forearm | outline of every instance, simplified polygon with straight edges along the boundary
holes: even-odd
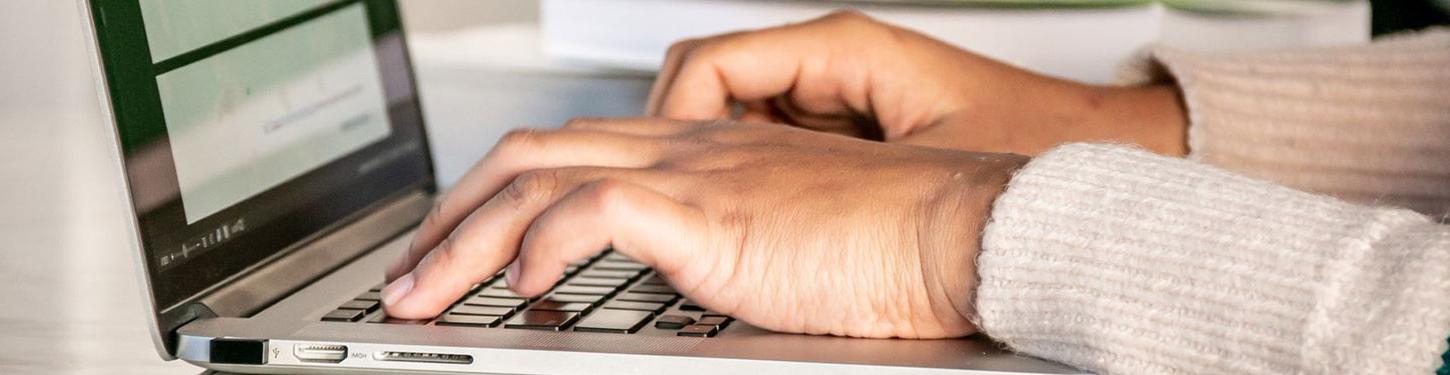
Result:
[[[1324,373],[1430,373],[1439,367],[1450,327],[1450,230],[1410,211],[1353,205],[1244,178],[1205,165],[1112,146],[1068,145],[1038,157],[1014,177],[1009,188],[997,199],[978,262],[980,281],[976,303],[980,327],[988,334],[1022,352],[1105,373]]]

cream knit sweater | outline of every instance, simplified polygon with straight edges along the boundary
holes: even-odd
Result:
[[[1394,39],[1364,47],[1213,57],[1157,50],[1155,60],[1180,84],[1190,113],[1192,160],[1166,158],[1123,146],[1073,144],[1040,155],[1019,172],[996,203],[979,255],[978,321],[984,332],[1018,351],[1101,373],[1285,373],[1430,374],[1440,367],[1450,333],[1450,228],[1411,210],[1384,205],[1397,204],[1440,216],[1450,207],[1450,31]],[[1361,202],[1355,203],[1290,188],[1283,185]]]

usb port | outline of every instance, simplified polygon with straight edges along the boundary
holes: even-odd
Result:
[[[348,348],[344,345],[326,344],[299,344],[294,347],[294,355],[300,360],[306,362],[318,362],[339,363],[347,357]]]

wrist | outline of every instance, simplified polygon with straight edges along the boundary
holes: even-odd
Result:
[[[1122,142],[1136,144],[1158,154],[1169,156],[1183,156],[1188,153],[1187,140],[1187,117],[1179,90],[1175,85],[1151,85],[1147,86],[1121,87],[1098,86],[1091,88],[1083,117],[1089,128],[1099,129],[1097,140]]]
[[[946,193],[926,208],[928,225],[921,231],[922,244],[919,248],[922,272],[932,315],[951,336],[961,336],[976,332],[975,319],[975,295],[977,280],[976,258],[981,246],[981,234],[990,218],[990,212],[998,196],[1004,192],[1013,174],[1031,159],[1024,156],[1011,154],[983,154],[969,153],[965,168],[954,176],[943,189]]]

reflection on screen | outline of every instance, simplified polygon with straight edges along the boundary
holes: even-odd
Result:
[[[156,77],[188,225],[388,136],[391,132],[365,10],[361,5],[355,5],[214,55]],[[153,41],[150,24],[148,15],[148,38]],[[190,8],[168,6],[165,11]],[[262,9],[250,4],[248,9]]]
[[[158,62],[301,12],[329,2],[327,0],[139,0],[153,62]]]

